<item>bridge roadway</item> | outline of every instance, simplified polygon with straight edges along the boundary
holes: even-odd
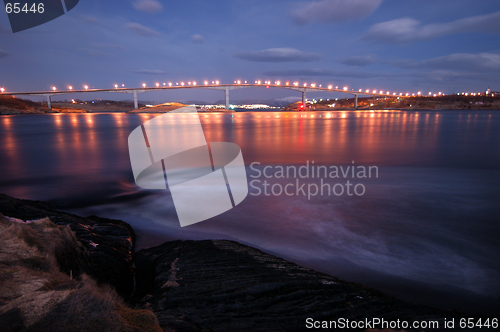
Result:
[[[264,84],[205,84],[203,85],[186,85],[148,87],[136,88],[91,89],[77,90],[72,89],[66,90],[41,91],[29,92],[6,92],[0,93],[0,95],[15,95],[46,96],[49,110],[51,107],[51,96],[74,93],[85,93],[106,92],[131,93],[134,97],[134,107],[138,110],[138,93],[151,92],[162,90],[189,89],[200,89],[198,88],[221,90],[225,92],[225,108],[229,109],[229,90],[253,87],[259,87],[280,88],[294,90],[302,92],[302,104],[306,104],[306,92],[323,91],[343,93],[354,95],[354,108],[357,108],[358,98],[359,95],[365,96],[382,97],[392,97],[409,98],[409,95],[374,92],[358,90],[359,91],[334,88],[331,86],[323,87],[292,85]]]

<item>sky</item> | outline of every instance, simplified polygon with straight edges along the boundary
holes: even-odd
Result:
[[[6,12],[0,13],[0,86],[9,91],[31,91],[48,90],[53,86],[62,89],[70,85],[76,88],[86,85],[97,88],[111,88],[116,84],[132,87],[167,82],[218,80],[222,83],[231,83],[235,80],[294,81],[363,89],[405,92],[430,91],[447,93],[484,91],[490,86],[492,91],[500,90],[500,2],[496,0],[423,0],[323,0],[315,1],[269,0],[199,0],[166,1],[154,0],[81,0],[70,12],[50,22],[18,33],[12,33]],[[222,91],[195,90],[145,93],[139,98],[158,101],[195,100],[210,102],[223,99]],[[300,98],[300,94],[286,89],[256,89],[231,90],[231,98],[246,99]],[[112,93],[104,96],[109,99],[130,99],[131,95]],[[315,92],[307,97],[320,96]]]

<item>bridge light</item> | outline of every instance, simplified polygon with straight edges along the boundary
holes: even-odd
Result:
[[[53,91],[56,91],[56,87],[54,86],[52,87]]]
[[[247,84],[247,81],[244,81],[245,84]]]
[[[191,85],[191,82],[189,80],[188,85]]]
[[[367,88],[366,93],[369,93],[369,89],[368,90]]]
[[[241,84],[241,81],[239,80],[238,79],[237,84]]]
[[[85,85],[84,88],[86,90],[88,90],[88,85]]]
[[[122,84],[122,87],[125,87],[125,84]]]
[[[193,82],[193,86],[196,86],[197,83],[194,81]]]
[[[442,92],[439,92],[438,95],[442,95]]]
[[[415,93],[412,93],[412,97],[416,96],[415,95]]]
[[[409,96],[409,93],[406,93],[405,96]]]
[[[184,86],[186,84],[183,82],[181,82],[181,86]]]
[[[276,85],[280,85],[281,83],[282,82],[278,81],[277,80]]]
[[[376,90],[373,90],[372,93],[376,93]]]
[[[219,81],[216,81],[215,84],[218,85],[219,85]]]
[[[289,82],[286,82],[286,86],[290,85],[289,84]]]
[[[421,96],[421,91],[417,92],[417,95],[420,96]]]
[[[156,87],[159,87],[160,84],[158,83],[156,83]]]
[[[307,85],[307,83],[304,83],[303,86],[306,87]]]
[[[385,93],[389,95],[391,93],[388,91]]]
[[[381,94],[383,94],[383,91],[381,90],[378,92]]]
[[[71,90],[74,88],[71,86],[68,87],[70,91]]]
[[[118,85],[116,84],[114,86],[116,90],[118,87]],[[71,90],[71,87],[70,88]]]
[[[166,83],[164,81],[163,86],[166,86]]]
[[[5,90],[3,87],[1,89],[0,87],[0,91],[3,93]]]
[[[172,85],[172,83],[170,82],[168,84],[170,88]]]
[[[396,93],[396,92],[394,92],[393,94],[395,97]]]
[[[429,96],[432,95],[432,92],[429,92],[428,94]]]
[[[144,83],[142,84],[145,89],[146,85],[146,84]]]
[[[404,94],[400,93],[398,94],[401,96]]]
[[[358,92],[362,92],[362,89],[359,89]]]
[[[328,89],[332,89],[333,88],[331,84],[330,86],[329,84]]]
[[[207,85],[208,85],[208,81],[205,81],[204,84]]]
[[[258,82],[257,80],[257,84],[260,85],[261,83],[260,79]]]
[[[311,87],[315,87],[317,85],[315,83],[311,83]]]

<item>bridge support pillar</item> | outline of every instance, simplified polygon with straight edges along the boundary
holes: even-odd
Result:
[[[47,95],[47,99],[48,109],[52,110],[51,102],[51,98],[50,95]]]
[[[356,109],[358,105],[358,94],[353,95],[355,96],[354,99],[354,108]]]
[[[229,100],[229,88],[226,87],[224,91],[225,91],[225,107],[228,111],[230,107]]]
[[[302,91],[302,103],[304,106],[305,109],[306,105],[306,91],[304,91],[306,90]]]
[[[138,107],[138,103],[137,90],[134,90],[134,107],[137,111]]]

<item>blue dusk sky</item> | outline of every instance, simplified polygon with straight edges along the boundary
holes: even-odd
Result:
[[[500,90],[500,1],[436,0],[432,1],[398,0],[325,0],[315,1],[267,0],[199,0],[166,1],[148,0],[80,0],[79,4],[65,15],[41,26],[12,34],[6,11],[0,13],[0,85],[9,91],[49,90],[52,86],[62,89],[69,85],[78,88],[85,84],[97,88],[109,88],[117,84],[133,87],[168,82],[218,80],[222,83],[231,83],[235,80],[268,80],[295,81],[391,91],[406,92],[429,91],[450,93],[468,91]],[[141,99],[156,100],[200,100],[210,102],[223,98],[221,91],[191,90],[183,92],[165,92],[141,95]],[[232,98],[240,99],[249,98],[267,99],[294,96],[300,97],[300,93],[287,90],[241,89],[232,92]],[[106,98],[130,99],[130,95],[106,94]]]

